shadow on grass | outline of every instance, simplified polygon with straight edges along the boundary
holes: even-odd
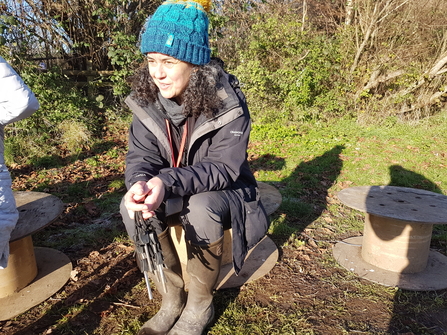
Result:
[[[300,163],[290,175],[279,182],[273,183],[266,182],[272,184],[279,189],[282,196],[282,203],[279,209],[270,216],[272,222],[278,221],[282,214],[287,214],[287,223],[278,225],[272,227],[273,231],[270,237],[274,240],[277,245],[281,245],[287,241],[292,234],[299,235],[308,226],[318,218],[327,207],[327,201],[328,191],[336,181],[342,168],[343,163],[340,156],[345,146],[337,145],[322,155],[316,157],[311,160]],[[269,156],[260,158],[251,164],[253,167],[263,166],[270,161],[273,163],[267,165],[277,170],[281,169],[284,164],[283,159]]]
[[[434,183],[428,179],[424,176],[415,172],[406,169],[399,165],[393,165],[389,167],[390,177],[390,181],[389,186],[407,187],[421,189],[433,192],[442,194],[442,190]]]
[[[447,305],[445,297],[447,294],[447,289],[432,291],[412,291],[399,288],[394,296],[393,307],[393,311],[388,330],[390,334],[397,334],[410,332],[416,334],[447,334]],[[389,169],[391,179],[388,186],[406,187],[415,188],[442,194],[442,190],[434,183],[422,175],[397,165],[391,165]],[[445,229],[445,225],[434,225],[434,232]],[[436,247],[437,241],[432,241],[431,245]],[[404,268],[403,273],[408,272]]]

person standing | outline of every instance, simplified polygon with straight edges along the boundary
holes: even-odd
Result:
[[[34,94],[12,67],[0,56],[0,269],[6,268],[8,264],[9,252],[9,243],[11,232],[15,227],[19,216],[11,187],[12,183],[9,171],[5,164],[4,153],[4,129],[7,124],[26,118],[40,108],[39,103]]]
[[[155,228],[165,262],[166,291],[155,275],[151,277],[162,297],[161,307],[157,314],[144,324],[138,334],[200,335],[214,319],[213,291],[217,283],[221,264],[224,229],[231,227],[233,231],[232,249],[234,272],[239,273],[248,250],[256,245],[265,235],[269,225],[268,217],[261,203],[259,190],[247,160],[247,149],[251,126],[251,121],[245,98],[235,77],[224,71],[222,61],[212,58],[209,45],[207,12],[211,6],[210,1],[194,1],[168,0],[161,4],[146,23],[141,36],[141,49],[146,61],[131,79],[132,94],[125,101],[134,114],[129,133],[129,148],[126,158],[125,182],[128,190],[123,198],[120,211],[129,236],[134,242],[139,239],[134,220],[137,211]],[[187,295],[180,262],[168,229],[173,222],[179,222],[184,228],[188,259],[186,270],[190,278]]]

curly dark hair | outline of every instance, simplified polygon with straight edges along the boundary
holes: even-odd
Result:
[[[183,94],[183,103],[184,107],[183,111],[186,116],[192,116],[196,118],[203,113],[208,118],[212,117],[217,111],[221,105],[222,101],[218,95],[220,70],[222,65],[221,61],[212,59],[208,64],[198,66],[194,65],[195,70],[191,74],[189,83]],[[131,85],[132,93],[138,104],[143,107],[155,102],[158,98],[158,94],[159,90],[149,73],[147,61],[145,61],[136,71],[134,75],[128,78]]]

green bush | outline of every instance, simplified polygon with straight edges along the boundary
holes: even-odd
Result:
[[[32,129],[34,131],[54,131],[61,122],[68,120],[85,123],[90,130],[94,131],[99,127],[98,116],[95,112],[95,104],[86,95],[64,76],[55,71],[41,72],[27,69],[21,72],[21,76],[35,94],[39,101],[40,105],[39,110],[30,117],[22,121],[20,125],[16,124],[16,128]]]
[[[40,104],[39,110],[29,117],[5,127],[5,158],[8,163],[28,163],[39,157],[61,154],[57,149],[67,151],[71,154],[77,152],[84,147],[90,141],[85,137],[99,135],[104,125],[103,110],[98,107],[98,103],[95,99],[91,98],[57,69],[51,69],[47,71],[41,71],[34,65],[21,59],[17,56],[13,59],[4,57],[19,74],[24,81],[35,94]],[[77,129],[83,129],[82,136],[73,136],[73,127],[60,126],[66,124],[76,125]],[[5,56],[4,49],[0,49],[0,54]]]
[[[312,119],[321,117],[320,113],[324,113],[326,108],[317,108],[317,113],[311,108],[315,106],[321,106],[323,100],[320,98],[335,88],[334,76],[338,74],[340,67],[340,60],[337,40],[314,32],[301,29],[301,23],[297,21],[297,15],[292,13],[285,15],[280,13],[259,15],[259,19],[251,28],[251,36],[246,44],[248,46],[239,52],[240,63],[234,71],[242,83],[254,115],[259,116],[266,108],[279,110],[278,117],[284,117],[291,121]],[[331,111],[336,110],[332,102]]]
[[[133,68],[137,67],[139,62],[143,61],[143,56],[136,47],[137,41],[137,36],[128,35],[124,32],[117,32],[112,35],[112,43],[108,49],[108,56],[110,59],[112,64],[115,68],[114,74],[110,78],[113,84],[113,94],[116,96],[124,96],[130,93],[130,87],[126,80],[133,72]]]

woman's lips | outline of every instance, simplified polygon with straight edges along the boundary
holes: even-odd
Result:
[[[158,85],[159,83],[159,88],[164,90],[168,88],[170,86],[169,84],[161,83],[159,81]]]

